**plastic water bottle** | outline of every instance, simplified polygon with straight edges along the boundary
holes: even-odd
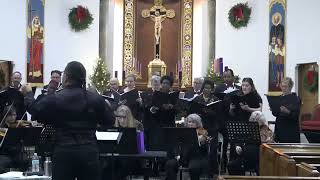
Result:
[[[32,157],[32,172],[39,172],[40,170],[40,160],[38,155],[36,154],[38,153],[34,153],[34,155]]]
[[[44,164],[44,168],[45,176],[51,177],[52,175],[52,162],[50,157],[46,157]]]

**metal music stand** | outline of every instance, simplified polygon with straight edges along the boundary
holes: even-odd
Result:
[[[38,145],[37,147],[37,151],[42,157],[44,154],[44,157],[51,156],[52,154],[53,153],[55,132],[56,132],[53,126],[48,124],[47,123],[44,127],[44,129],[41,133],[39,139]]]
[[[234,121],[230,121],[228,122],[227,123],[227,128],[229,141],[232,143],[238,143],[257,144],[261,144],[260,133],[259,125],[258,122],[246,122]]]

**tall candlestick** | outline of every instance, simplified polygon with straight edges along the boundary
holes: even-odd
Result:
[[[220,62],[220,66],[219,70],[220,72],[219,73],[221,77],[223,73],[223,58],[219,58]]]

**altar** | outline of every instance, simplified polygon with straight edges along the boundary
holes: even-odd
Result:
[[[192,58],[193,12],[193,0],[156,0],[152,1],[138,0],[124,0],[124,7],[123,48],[123,68],[124,76],[131,74],[135,74],[137,78],[136,85],[142,87],[150,86],[150,80],[152,75],[169,75],[174,77],[174,87],[187,87],[192,85]]]

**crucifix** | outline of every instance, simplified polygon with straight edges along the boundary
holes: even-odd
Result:
[[[162,25],[161,23],[167,18],[173,18],[175,15],[175,11],[172,9],[166,10],[166,9],[162,4],[162,0],[154,0],[154,6],[149,9],[144,9],[141,13],[141,14],[143,18],[148,18],[150,17],[155,23],[154,29],[155,51],[154,60],[160,60],[160,51],[161,33]]]

